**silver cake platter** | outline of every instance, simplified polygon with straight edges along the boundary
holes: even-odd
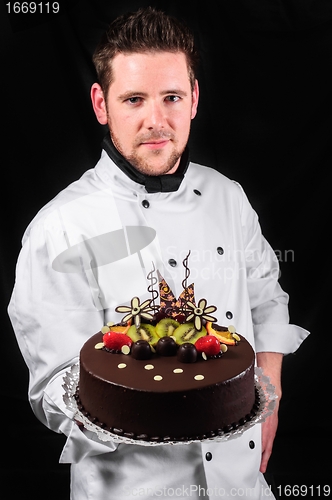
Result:
[[[240,436],[247,430],[257,424],[263,422],[272,414],[276,404],[277,396],[275,392],[275,388],[270,382],[270,378],[263,374],[263,370],[259,367],[255,367],[255,384],[258,395],[258,407],[253,417],[236,428],[226,432],[219,432],[216,436],[203,439],[198,439],[175,441],[153,441],[133,439],[125,436],[120,436],[100,427],[89,420],[78,408],[75,396],[79,380],[79,365],[75,363],[63,378],[63,386],[64,391],[63,400],[68,410],[73,413],[73,419],[80,425],[96,434],[99,440],[105,442],[112,441],[116,443],[127,444],[132,444],[144,446],[179,445],[189,444],[195,442],[221,442],[236,438]]]

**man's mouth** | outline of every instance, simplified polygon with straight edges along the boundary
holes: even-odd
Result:
[[[143,134],[137,138],[137,145],[142,146],[147,149],[154,150],[159,150],[164,148],[170,141],[174,140],[173,134],[169,131],[162,130],[160,131],[153,131],[149,133]]]
[[[168,144],[169,140],[170,139],[163,139],[161,140],[151,140],[142,142],[141,145],[148,148],[149,149],[160,149],[164,147]]]

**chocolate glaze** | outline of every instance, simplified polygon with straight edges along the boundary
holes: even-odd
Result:
[[[243,423],[253,416],[255,409],[254,360],[254,353],[249,343],[242,337],[237,346],[229,346],[228,351],[220,358],[204,360],[200,359],[194,363],[180,363],[176,356],[164,357],[155,354],[148,360],[138,360],[129,355],[111,353],[93,348],[97,343],[102,341],[102,334],[98,333],[89,339],[83,347],[80,356],[80,374],[78,394],[79,407],[91,420],[120,435],[138,439],[157,440],[176,440],[199,439],[216,435]],[[173,369],[182,369],[183,373],[173,373]],[[153,369],[146,370],[145,365],[154,365]],[[203,375],[203,380],[195,379],[195,375]],[[118,364],[126,364],[125,368],[118,368]],[[154,379],[155,375],[162,377],[161,381]]]

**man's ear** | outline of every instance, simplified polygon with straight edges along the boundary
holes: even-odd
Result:
[[[92,103],[93,108],[98,121],[100,124],[105,125],[108,123],[107,116],[106,104],[103,91],[98,83],[94,83],[91,88],[91,94],[90,92]]]
[[[192,119],[196,116],[198,103],[199,99],[199,87],[198,82],[199,81],[195,80],[194,91],[193,89],[192,100],[192,108],[191,119]]]

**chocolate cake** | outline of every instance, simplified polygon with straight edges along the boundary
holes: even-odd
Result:
[[[137,296],[132,299],[130,305],[118,306],[115,311],[126,314],[119,325],[109,324],[85,343],[80,353],[80,374],[77,395],[78,408],[81,412],[98,425],[115,434],[133,439],[162,442],[202,439],[215,436],[231,430],[252,418],[257,407],[254,374],[255,353],[245,338],[237,334],[234,326],[223,327],[216,323],[217,319],[212,315],[216,310],[216,306],[209,306],[204,298],[195,303],[193,283],[187,287],[189,253],[183,263],[186,270],[182,293],[177,299],[163,277],[157,272],[159,279],[159,294],[154,288],[158,280],[154,275],[154,267],[147,277],[151,284],[148,289],[153,298],[141,302]],[[159,295],[160,305],[155,304]]]
[[[149,360],[135,359],[131,354],[111,353],[104,349],[94,349],[101,342],[104,335],[100,332],[88,340],[82,348],[80,356],[80,375],[78,395],[78,407],[95,423],[114,433],[136,439],[154,441],[200,439],[214,436],[238,426],[253,416],[255,407],[254,364],[254,353],[249,343],[242,337],[221,356],[205,360],[202,356],[193,363],[181,362],[177,356],[161,356],[154,352]]]

